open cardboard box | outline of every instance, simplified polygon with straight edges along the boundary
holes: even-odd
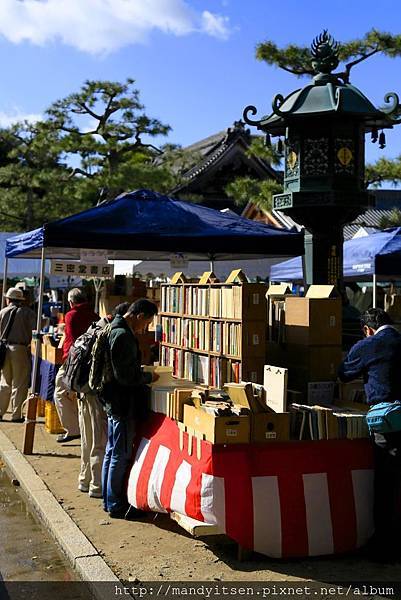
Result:
[[[183,421],[184,425],[205,439],[215,444],[226,444],[249,443],[250,439],[250,420],[249,415],[233,416],[215,416],[210,414],[199,408],[186,404],[184,406],[184,416]]]
[[[287,296],[285,300],[285,340],[289,344],[324,346],[333,345],[341,346],[342,340],[342,303],[341,298],[337,296],[334,286],[327,285],[311,285],[305,297],[299,297]]]

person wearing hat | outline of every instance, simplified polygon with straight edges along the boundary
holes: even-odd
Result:
[[[30,379],[31,362],[29,348],[32,337],[32,331],[35,327],[36,323],[35,313],[25,305],[23,291],[13,286],[5,293],[6,305],[0,312],[0,339],[3,339],[9,322],[13,318],[12,325],[7,337],[7,347],[5,359],[1,372],[0,389],[0,420],[3,420],[3,416],[8,409],[11,399],[11,421],[16,422],[23,422],[22,411],[22,404],[26,400]]]

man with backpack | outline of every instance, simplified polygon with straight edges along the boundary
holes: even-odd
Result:
[[[157,374],[144,373],[141,366],[141,355],[137,335],[145,331],[157,313],[157,305],[146,299],[140,299],[131,304],[123,316],[117,315],[112,322],[108,339],[108,347],[111,369],[109,380],[104,382],[102,392],[108,418],[108,438],[102,472],[104,508],[112,518],[130,518],[129,509],[124,483],[132,456],[136,422],[143,416],[146,410],[147,385],[158,378]]]
[[[19,423],[23,422],[22,411],[22,404],[26,400],[29,385],[31,366],[30,352],[28,348],[32,338],[32,331],[35,327],[36,323],[35,313],[28,307],[24,305],[24,296],[22,290],[15,288],[9,288],[5,295],[7,306],[0,311],[0,339],[7,343],[1,375],[0,392],[0,422],[7,410],[11,399],[12,421]]]
[[[360,377],[364,379],[367,402],[372,406],[382,403],[393,403],[401,400],[401,334],[394,328],[390,317],[382,308],[371,308],[361,316],[361,325],[365,338],[353,346],[339,368],[339,379],[343,382],[348,382]],[[401,526],[401,430],[388,433],[373,433],[375,464],[375,494],[374,511],[375,533],[368,547],[369,557],[383,561],[390,560],[400,554]]]
[[[63,381],[65,374],[64,364],[67,359],[70,349],[79,336],[83,334],[93,322],[97,321],[99,317],[90,306],[83,291],[77,288],[73,288],[68,293],[68,299],[71,310],[66,313],[65,322],[63,349],[63,363],[59,369],[56,377],[54,398],[55,404],[60,420],[65,432],[57,437],[57,442],[61,443],[80,438],[78,418],[78,409],[76,395],[71,392]]]

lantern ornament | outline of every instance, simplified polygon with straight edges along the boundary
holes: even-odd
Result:
[[[284,191],[273,198],[274,208],[284,211],[311,233],[306,249],[307,283],[332,283],[342,286],[342,263],[343,225],[353,220],[371,204],[371,196],[365,186],[365,134],[369,131],[373,143],[378,142],[380,148],[384,148],[386,143],[384,130],[400,122],[401,109],[398,96],[392,92],[385,95],[385,108],[377,109],[359,89],[349,83],[349,72],[333,73],[339,64],[340,44],[325,30],[314,39],[311,46],[311,63],[314,74],[312,81],[303,88],[295,90],[286,97],[277,93],[272,102],[272,112],[258,120],[254,119],[258,109],[251,105],[245,108],[243,116],[245,122],[256,127],[270,137],[279,137],[284,159]],[[335,261],[330,260],[335,254]]]

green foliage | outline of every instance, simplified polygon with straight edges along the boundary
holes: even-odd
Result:
[[[134,86],[134,80],[128,78],[125,83],[105,81],[86,81],[80,91],[52,104],[47,113],[51,129],[60,133],[60,150],[69,155],[75,155],[80,165],[71,171],[74,176],[85,177],[92,180],[92,184],[85,186],[95,194],[101,189],[106,191],[105,197],[110,198],[132,187],[139,187],[149,180],[149,166],[159,151],[153,144],[144,142],[143,139],[166,135],[171,128],[157,119],[148,117],[144,112],[144,108],[139,99],[139,92]]]
[[[225,190],[228,196],[231,197],[238,206],[245,206],[249,201],[263,210],[271,210],[272,206],[272,195],[282,192],[282,183],[273,179],[260,180],[250,177],[239,177],[226,186]],[[266,146],[262,136],[253,139],[247,150],[248,157],[256,157],[268,163],[274,167],[280,167],[282,163],[282,155],[277,151],[273,145]]]
[[[391,182],[394,186],[401,181],[401,156],[394,159],[381,158],[373,164],[366,165],[365,175],[366,185],[373,187],[379,187],[384,182]]]
[[[139,92],[134,87],[132,78],[124,83],[101,81],[86,81],[80,91],[52,104],[47,113],[48,119],[35,124],[21,123],[0,131],[0,227],[5,230],[24,230],[39,226],[44,222],[69,215],[94,205],[101,199],[108,199],[124,191],[145,187],[166,191],[177,178],[177,174],[171,174],[168,166],[154,163],[160,152],[149,140],[153,137],[166,135],[170,128],[158,120],[147,116],[139,99]]]
[[[73,184],[69,180],[69,173],[65,166],[60,160],[57,135],[49,131],[45,123],[33,123],[23,122],[14,125],[8,129],[0,130],[0,147],[7,148],[0,163],[0,224],[3,229],[29,229],[37,226],[55,216],[66,216],[74,205],[70,200]]]
[[[249,177],[240,177],[226,186],[226,192],[228,196],[232,198],[236,205],[243,206],[250,202],[263,210],[271,210],[272,206],[272,195],[282,192],[282,185],[273,179],[259,180]]]
[[[397,208],[394,208],[391,213],[388,217],[386,216],[382,217],[380,221],[380,229],[384,229],[392,227],[397,227],[401,226],[401,210]]]
[[[349,75],[352,67],[375,54],[380,53],[392,58],[401,56],[401,34],[394,35],[374,29],[367,32],[363,38],[351,40],[340,45],[339,58],[341,62],[346,63],[343,72],[336,74],[346,82],[349,82]],[[270,40],[260,43],[256,46],[256,58],[270,65],[276,66],[297,76],[301,76],[314,73],[311,64],[311,57],[309,47],[290,44],[280,49],[272,40]],[[351,58],[351,62],[347,63]]]

